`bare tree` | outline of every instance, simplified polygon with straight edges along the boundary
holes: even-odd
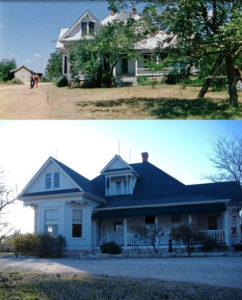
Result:
[[[16,199],[16,198],[13,194],[13,190],[8,189],[6,185],[3,181],[3,171],[0,170],[0,242],[12,233],[13,233],[13,229],[9,226],[9,223],[4,220],[4,215],[6,212],[6,208],[12,204],[13,204]]]
[[[218,173],[214,175],[207,176],[207,178],[214,182],[223,181],[237,181],[242,188],[242,136],[236,137],[220,137],[215,141],[213,145],[213,149],[214,153],[212,157],[209,157],[210,161],[212,162],[214,167],[217,169]]]

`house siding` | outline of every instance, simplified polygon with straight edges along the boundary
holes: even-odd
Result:
[[[20,80],[25,83],[30,81],[30,78],[31,72],[24,68],[23,68],[19,69],[20,70],[14,72],[14,76],[15,78]]]

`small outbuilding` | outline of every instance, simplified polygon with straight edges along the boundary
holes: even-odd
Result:
[[[12,73],[13,71],[14,77],[15,78],[21,80],[23,82],[29,82],[31,73],[33,72],[36,73],[25,66],[23,65],[11,71]],[[42,73],[38,73],[39,77],[41,78],[43,74]]]

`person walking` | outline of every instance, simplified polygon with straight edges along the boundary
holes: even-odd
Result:
[[[36,87],[37,88],[38,88],[39,78],[39,76],[37,72],[36,72],[34,76],[34,84]]]
[[[34,78],[34,74],[35,73],[31,72],[30,77],[30,88],[31,90],[34,86],[35,81]]]

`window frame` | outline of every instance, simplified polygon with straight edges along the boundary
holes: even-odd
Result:
[[[74,208],[72,210],[71,227],[71,238],[75,239],[79,239],[83,238],[83,211],[82,209]],[[74,234],[74,226],[75,228],[77,224],[78,225],[80,226],[80,235],[78,236],[76,236],[72,235]],[[74,219],[74,211],[78,211],[81,212],[81,218],[79,219]]]
[[[53,189],[59,189],[60,187],[60,172],[54,172],[53,175]],[[56,186],[56,175],[58,175],[58,186]]]
[[[58,236],[59,234],[59,209],[57,208],[48,208],[44,209],[44,233],[53,236]],[[56,212],[56,216],[51,218],[47,218],[47,212],[51,212],[49,211],[54,211]],[[50,226],[54,227],[55,225],[57,228],[56,233],[52,233],[54,232],[48,230],[48,226],[49,228]]]
[[[48,172],[49,173],[45,173],[45,180],[44,187],[45,185],[45,190],[50,190],[52,187],[52,173]],[[49,183],[49,184],[47,187],[47,183]],[[49,175],[49,179],[47,178]]]

